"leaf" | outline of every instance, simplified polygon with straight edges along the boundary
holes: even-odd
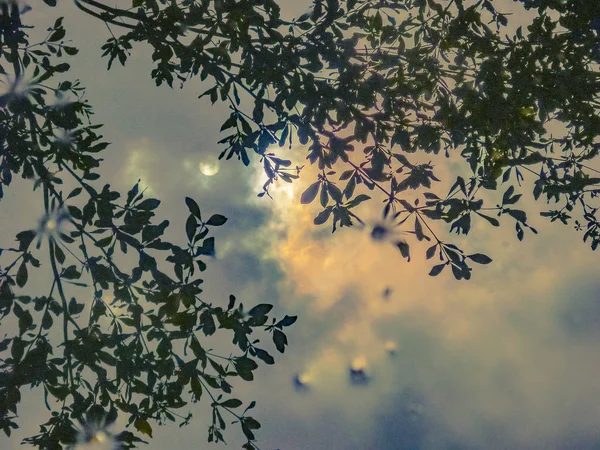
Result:
[[[53,248],[55,248],[55,252],[56,260],[61,264],[63,264],[65,260],[65,255],[61,248],[57,245]]]
[[[320,225],[326,222],[329,218],[331,214],[332,210],[330,207],[322,211],[315,217],[314,221],[313,221],[315,225]]]
[[[41,325],[42,329],[43,329],[47,330],[51,328],[53,324],[53,320],[51,315],[49,311],[46,311],[43,316],[42,318]]]
[[[82,192],[82,188],[80,187],[73,189],[69,195],[68,195],[67,199],[69,199],[77,196]]]
[[[161,203],[160,200],[154,199],[146,199],[136,206],[138,209],[150,211],[156,209],[159,205]]]
[[[467,255],[467,259],[468,258],[475,262],[479,264],[488,264],[492,262],[492,259],[488,256],[484,254],[476,253],[477,254]]]
[[[414,229],[417,240],[422,241],[425,237],[424,232],[423,234],[423,229],[418,217],[415,217],[415,229]]]
[[[427,249],[426,254],[426,259],[430,259],[434,256],[437,246],[437,244],[435,244]]]
[[[360,194],[348,202],[347,207],[349,208],[353,208],[357,206],[361,203],[370,199],[371,197],[365,194]]]
[[[197,254],[201,255],[214,256],[215,254],[215,250],[214,237],[209,237],[203,241],[202,247],[199,248],[199,253]]]
[[[286,315],[285,317],[276,324],[276,326],[281,327],[285,327],[290,326],[296,322],[297,320],[297,316],[290,316]]]
[[[432,267],[431,272],[430,270],[429,275],[434,277],[440,274],[446,265],[447,264],[440,264]]]
[[[329,201],[329,195],[327,190],[325,189],[321,189],[320,196],[320,203],[323,208],[325,208],[327,205]]]
[[[254,377],[253,376],[252,371],[256,369],[258,366],[254,361],[246,357],[239,357],[234,360],[234,364],[237,371],[239,375],[243,380],[248,381],[252,381]]]
[[[403,257],[407,259],[410,263],[410,259],[409,246],[405,241],[396,241],[395,245],[400,251]]]
[[[506,204],[507,200],[511,197],[514,192],[514,186],[510,186],[503,195],[502,202],[502,204]]]
[[[236,408],[242,405],[242,401],[241,401],[238,399],[229,399],[219,404],[222,405],[220,406],[227,408]]]
[[[212,315],[209,310],[205,310],[200,316],[200,325],[202,326],[202,330],[206,336],[211,336],[216,330],[216,326]]]
[[[44,3],[49,6],[54,7],[57,5],[57,0],[44,0]]]
[[[486,220],[492,225],[496,227],[498,227],[500,224],[498,220],[496,219],[480,213],[478,212],[475,213]]]
[[[269,304],[259,304],[254,307],[248,311],[248,315],[252,316],[253,317],[258,317],[263,316],[269,313],[273,307],[273,305]]]
[[[57,29],[48,37],[48,41],[50,42],[54,42],[59,41],[65,37],[66,31],[63,27]]]
[[[327,183],[327,187],[329,194],[333,199],[335,201],[340,204],[343,200],[343,195],[339,188],[331,183]]]
[[[68,305],[68,311],[70,315],[76,315],[80,313],[84,310],[85,306],[85,305],[81,303],[77,303],[76,299],[72,297]]]
[[[275,361],[273,357],[266,351],[262,349],[256,348],[254,348],[257,357],[267,364],[270,365],[274,364]]]
[[[191,214],[193,215],[200,220],[202,220],[199,206],[196,202],[196,201],[189,197],[186,197],[185,200],[187,206]]]
[[[16,282],[19,287],[24,287],[27,282],[28,278],[28,273],[27,269],[26,264],[24,261],[19,267],[16,277]]]
[[[77,270],[76,266],[75,265],[71,265],[66,268],[61,274],[61,278],[63,278],[71,280],[75,279],[79,279],[81,275]]]
[[[225,216],[218,214],[213,214],[207,222],[208,225],[215,226],[220,226],[226,223],[227,219]]]
[[[229,301],[227,309],[228,311],[232,309],[235,306],[236,298],[234,295],[230,295],[229,297]]]
[[[196,219],[194,215],[190,214],[187,219],[186,222],[185,228],[187,237],[190,242],[193,242],[196,231],[197,225]]]
[[[287,346],[287,338],[283,332],[279,330],[275,329],[273,332],[273,342],[274,342],[277,349],[280,353],[284,353],[285,347],[286,344]]]
[[[304,204],[309,204],[315,199],[317,194],[319,190],[319,187],[321,183],[322,182],[318,181],[309,186],[303,193],[301,196],[301,203]]]
[[[16,238],[19,242],[19,251],[23,251],[27,249],[35,237],[35,232],[32,230],[26,230],[28,231],[23,231],[17,234]]]
[[[136,418],[134,422],[134,425],[136,429],[142,433],[147,435],[152,438],[152,428],[148,421],[144,419],[140,418]]]
[[[527,220],[527,216],[525,212],[520,210],[508,209],[506,209],[506,212],[518,221],[521,222],[525,223]]]

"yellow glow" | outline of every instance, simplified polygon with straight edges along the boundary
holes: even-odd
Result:
[[[398,347],[397,346],[396,342],[389,340],[390,341],[386,341],[384,346],[386,351],[389,353],[394,353],[396,352]]]
[[[365,357],[364,356],[355,357],[351,364],[351,367],[353,371],[365,370],[367,366],[367,362]]]
[[[307,384],[311,382],[312,381],[312,377],[310,373],[302,373],[298,375],[298,381],[302,384]]]
[[[46,223],[46,229],[51,231],[56,229],[57,224],[55,220],[51,219],[49,219]]]
[[[288,183],[280,180],[275,180],[271,189],[272,195],[277,195],[278,200],[281,201],[280,197],[284,197],[288,200],[294,200],[294,186],[292,183]]]
[[[103,443],[107,441],[108,440],[108,436],[104,432],[100,431],[98,432],[96,432],[90,440],[90,443]]]
[[[214,161],[212,162],[200,162],[199,165],[199,169],[202,174],[206,176],[213,176],[217,174],[220,168],[219,162],[218,161]]]

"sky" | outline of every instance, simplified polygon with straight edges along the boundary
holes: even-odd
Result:
[[[222,213],[230,220],[216,232],[217,256],[204,274],[206,297],[225,300],[231,292],[246,304],[275,303],[277,315],[298,315],[298,322],[288,330],[289,348],[277,357],[275,366],[261,366],[253,383],[235,383],[239,398],[258,401],[254,415],[264,424],[257,437],[262,450],[403,450],[600,449],[600,305],[597,257],[572,228],[548,222],[537,215],[545,206],[524,195],[523,203],[539,235],[526,234],[524,242],[517,241],[512,223],[505,220],[499,230],[477,221],[467,239],[452,237],[468,253],[483,252],[494,258],[492,264],[475,268],[471,281],[457,281],[445,272],[434,278],[427,275],[432,264],[424,259],[424,248],[409,240],[413,256],[409,264],[389,243],[373,242],[365,230],[345,228],[332,235],[329,229],[312,225],[317,209],[299,203],[300,194],[312,178],[308,167],[303,182],[275,189],[274,200],[257,197],[262,185],[261,169],[223,160],[217,173],[209,177],[200,172],[200,164],[213,165],[222,148],[218,143],[220,124],[229,116],[226,108],[197,97],[203,86],[191,83],[182,88],[156,87],[150,77],[150,53],[145,46],[136,47],[125,68],[115,64],[108,73],[99,47],[109,36],[105,25],[82,14],[67,0],[54,10],[35,0],[27,19],[43,30],[64,14],[67,33],[81,50],[71,61],[71,73],[82,81],[95,111],[94,121],[105,124],[104,137],[112,143],[105,151],[102,175],[115,187],[125,192],[140,178],[151,194],[163,200],[157,216],[170,218],[172,233],[183,228],[187,213],[183,197],[193,197],[207,213]],[[218,448],[206,443],[209,407],[203,402],[193,408],[194,420],[189,427],[154,427],[154,437],[145,449],[193,449]],[[0,227],[16,231],[39,218],[39,211],[27,204],[23,190],[10,188],[0,206]],[[26,395],[21,409],[23,430],[10,440],[0,436],[0,449],[20,449],[19,440],[46,417],[40,391]],[[436,161],[438,171],[448,181],[459,162],[441,158]],[[239,448],[244,439],[236,427],[227,428],[228,448]],[[309,8],[307,1],[284,5],[286,14],[297,16]],[[302,164],[303,148],[294,145],[288,156]],[[363,370],[366,378],[349,379],[351,367]],[[375,221],[378,204],[362,212]],[[293,383],[298,376],[307,387],[300,392]],[[4,232],[1,240],[12,239],[13,233]]]

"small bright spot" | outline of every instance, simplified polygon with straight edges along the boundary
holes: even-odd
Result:
[[[397,354],[396,353],[398,349],[397,343],[391,340],[389,340],[385,342],[384,347],[387,353],[391,355]]]
[[[102,431],[99,431],[94,434],[90,440],[90,443],[102,443],[107,441],[108,439],[108,437],[106,433]]]
[[[354,370],[365,370],[367,366],[367,362],[365,357],[363,356],[359,356],[352,361],[351,365],[351,369]]]
[[[307,391],[312,380],[312,376],[308,373],[304,372],[306,373],[299,373],[294,376],[293,380],[294,386],[297,391],[302,392]]]
[[[55,230],[57,225],[55,220],[50,219],[46,222],[45,226],[47,230],[51,231]]]
[[[350,383],[354,385],[366,385],[369,381],[369,377],[366,372],[367,364],[366,358],[363,356],[359,356],[353,360],[350,367],[349,374]]]
[[[80,433],[77,443],[73,448],[75,450],[118,450],[121,448],[120,444],[112,435],[105,431],[88,426],[87,428]]]
[[[206,176],[213,176],[217,174],[220,168],[220,163],[216,160],[212,160],[210,161],[204,161],[199,163],[199,169],[202,174]]]

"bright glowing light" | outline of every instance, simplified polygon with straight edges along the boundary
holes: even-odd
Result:
[[[309,385],[312,380],[312,376],[306,372],[302,372],[304,373],[299,373],[294,376],[293,381],[295,389],[299,392],[305,392],[309,390]]]
[[[79,430],[77,441],[72,450],[117,450],[121,449],[120,443],[116,440],[112,434],[105,430],[101,424],[86,423],[83,428]]]
[[[217,174],[219,172],[220,166],[219,162],[215,160],[216,161],[204,162],[200,162],[199,165],[199,169],[202,174],[206,176],[213,176]]]
[[[308,373],[302,373],[298,375],[298,381],[303,384],[307,384],[311,382],[312,380],[312,376]]]
[[[105,442],[109,439],[106,433],[102,431],[99,431],[94,434],[90,440],[90,443],[101,443]]]
[[[354,358],[351,364],[351,369],[355,371],[363,371],[365,370],[367,366],[367,362],[365,357],[364,356],[360,356],[355,358]]]

